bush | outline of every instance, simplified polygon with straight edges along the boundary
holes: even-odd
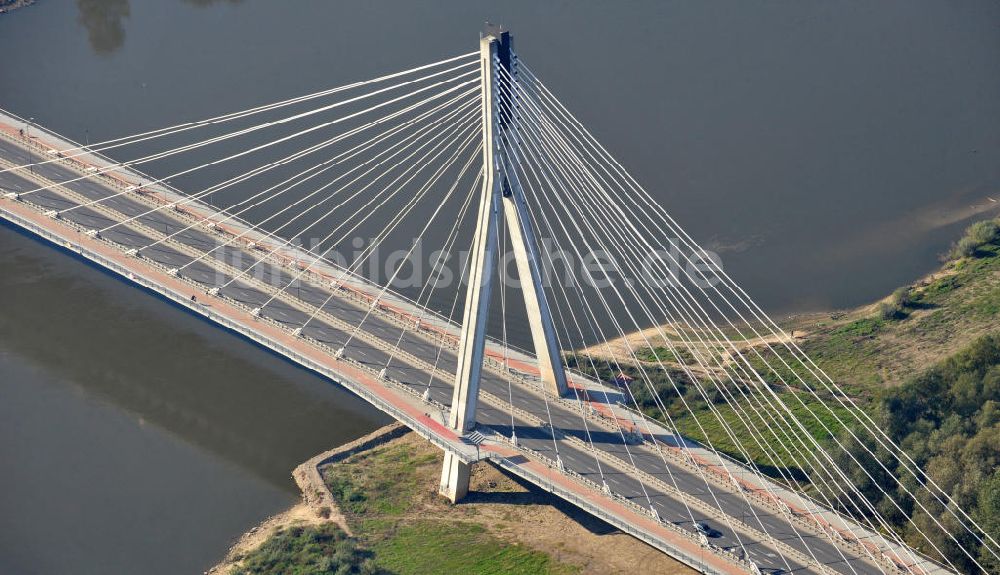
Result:
[[[907,308],[912,306],[913,304],[909,287],[901,287],[894,291],[887,302],[881,302],[878,309],[879,317],[883,320],[896,320],[905,318],[908,315]]]
[[[905,312],[898,306],[890,302],[881,302],[878,307],[879,317],[884,320],[893,320],[900,319],[905,316]]]
[[[257,549],[247,555],[240,566],[233,569],[229,575],[365,575],[383,573],[371,563],[371,553],[358,548],[353,539],[333,523],[313,527],[295,526],[275,533]]]
[[[979,252],[980,248],[989,244],[996,244],[1000,239],[1000,222],[997,220],[987,220],[974,223],[966,229],[965,235],[960,239],[953,249],[951,254],[953,258],[970,257],[976,256]]]
[[[918,465],[951,497],[978,520],[981,526],[993,539],[1000,538],[1000,427],[1000,338],[999,334],[979,338],[967,347],[897,388],[886,391],[874,416],[888,436],[904,448]],[[934,521],[940,524],[950,535],[933,526],[926,531],[941,551],[925,550],[935,560],[949,559],[963,573],[981,573],[961,549],[948,544],[951,535],[961,541],[965,530],[950,519],[949,512],[938,506],[929,506],[926,511],[918,508],[909,493],[897,486],[897,480],[905,485],[910,479],[909,472],[896,465],[896,457],[869,438],[866,443],[874,457],[852,436],[844,434],[840,440],[848,451],[835,451],[831,454],[846,472],[848,478],[877,509],[891,511],[888,520],[910,540],[922,540],[923,536],[915,532],[916,526]],[[999,566],[989,548],[969,539],[964,544],[973,557],[980,557],[991,573]],[[851,501],[838,498],[838,490],[823,487],[828,496],[845,511],[858,515],[859,511]],[[854,459],[860,462],[868,473],[862,471]],[[897,502],[902,510],[896,509],[892,501]]]
[[[890,300],[893,305],[900,309],[903,309],[912,306],[913,302],[911,295],[910,288],[904,286],[895,290],[891,296]]]

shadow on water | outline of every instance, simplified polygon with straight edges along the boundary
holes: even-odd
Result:
[[[87,29],[89,43],[96,54],[108,55],[118,50],[124,43],[126,35],[123,21],[130,16],[131,9],[129,0],[77,0],[77,6],[79,11],[78,22]]]
[[[138,418],[157,426],[279,488],[297,492],[288,474],[301,460],[388,422],[387,418],[344,389],[261,348],[246,345],[246,341],[191,314],[158,301],[134,287],[82,262],[76,263],[15,229],[0,225],[0,235],[5,249],[0,251],[0,268],[6,273],[0,281],[0,296],[9,301],[16,296],[21,305],[8,307],[0,321],[0,348],[44,368],[58,377]]]
[[[115,52],[123,46],[126,38],[125,21],[131,14],[130,0],[77,0],[77,7],[79,12],[78,21],[87,31],[89,43],[96,54],[103,55],[109,55]],[[240,4],[244,0],[181,0],[185,4],[197,7],[206,7],[217,4],[226,4],[233,5]]]

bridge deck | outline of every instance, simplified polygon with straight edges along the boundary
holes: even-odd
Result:
[[[763,570],[826,573],[878,573],[891,571],[890,561],[908,556],[838,516],[794,497],[791,493],[696,445],[693,462],[676,448],[678,438],[654,422],[638,422],[616,402],[623,400],[618,392],[574,373],[570,379],[580,399],[546,399],[533,377],[531,356],[490,341],[476,433],[459,438],[444,425],[452,394],[458,327],[395,294],[386,293],[371,307],[379,288],[352,276],[330,288],[341,274],[329,264],[314,266],[298,287],[280,292],[256,319],[250,312],[277,294],[275,287],[292,281],[310,257],[293,247],[283,248],[212,298],[204,292],[229,281],[282,241],[253,230],[234,218],[219,226],[204,226],[204,217],[221,223],[225,217],[199,202],[146,214],[151,209],[186,200],[184,196],[161,185],[123,192],[151,179],[134,172],[71,181],[108,161],[91,155],[37,166],[31,171],[0,173],[0,192],[22,194],[43,185],[62,184],[47,191],[0,199],[0,216],[124,276],[157,293],[337,381],[441,447],[469,461],[487,458],[705,572],[746,572],[747,566],[736,559],[742,546]],[[52,133],[41,133],[31,143],[19,138],[9,118],[5,130],[0,122],[0,168],[27,163],[29,154],[73,146]],[[700,545],[684,503],[690,506],[694,520],[706,522],[719,532],[708,547]],[[85,233],[135,216],[135,220],[92,238]],[[44,214],[116,195],[122,194],[53,218]],[[321,304],[322,310],[298,338],[292,332]],[[214,256],[199,259],[176,277],[169,273],[227,242]],[[136,258],[126,254],[158,240],[165,240]],[[613,495],[602,493],[600,467]],[[506,352],[515,371],[505,370],[500,360]],[[922,562],[923,572],[941,572],[932,562]],[[340,359],[334,353],[354,334]],[[847,540],[834,544],[833,530],[843,534]],[[514,426],[518,441],[516,447],[507,440]],[[660,521],[646,510],[649,497]],[[197,222],[201,223],[168,239],[163,238]],[[360,331],[352,329],[372,309]],[[739,490],[731,483],[730,473],[740,481]],[[557,450],[565,471],[556,468]],[[389,362],[384,378],[377,374]]]

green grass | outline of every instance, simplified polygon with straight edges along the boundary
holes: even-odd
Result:
[[[788,470],[801,479],[803,470],[798,468],[796,462],[801,461],[801,453],[813,453],[816,443],[799,438],[802,430],[775,414],[781,409],[775,400],[754,402],[754,410],[748,401],[740,397],[739,401],[743,409],[739,415],[730,403],[716,404],[711,410],[705,402],[690,403],[695,409],[695,415],[680,408],[672,415],[681,434],[707,445],[709,441],[718,450],[740,461],[750,460],[771,476],[781,478],[778,467]],[[853,420],[849,410],[831,402],[821,403],[807,393],[786,391],[778,393],[778,398],[805,428],[818,444],[826,446],[843,427],[840,421],[849,422]],[[733,440],[733,435],[739,442],[743,452]],[[768,450],[759,443],[764,442]]]
[[[636,358],[642,361],[651,362],[671,362],[691,365],[696,363],[694,356],[687,348],[675,345],[673,350],[668,347],[663,346],[659,346],[654,348],[643,348],[636,351]]]
[[[923,291],[922,298],[927,301],[933,301],[951,292],[960,286],[956,276],[947,276],[938,279],[929,284]]]
[[[483,527],[476,524],[418,521],[404,526],[395,531],[391,537],[382,540],[375,544],[374,550],[378,565],[400,575],[436,575],[442,573],[458,573],[472,575],[533,575],[575,573],[577,569],[554,562],[547,554],[532,550],[520,544],[511,544],[487,533]]]
[[[418,491],[424,489],[416,471],[436,464],[435,455],[416,455],[409,449],[379,447],[350,458],[351,465],[335,465],[327,468],[325,479],[329,488],[344,510],[356,516],[371,515],[382,517],[398,516],[410,511]],[[378,494],[372,498],[369,494]]]
[[[926,350],[954,351],[977,337],[1000,328],[1000,247],[992,243],[978,246],[974,256],[960,258],[946,263],[938,277],[926,282],[917,283],[909,289],[909,300],[895,319],[882,319],[875,310],[862,317],[859,312],[849,313],[850,321],[824,322],[802,327],[812,332],[802,346],[806,353],[851,395],[870,397],[887,384],[898,385],[937,359],[936,352],[922,352]],[[916,356],[906,353],[911,351],[918,352]]]
[[[436,453],[422,453],[410,444],[391,443],[357,455],[325,469],[324,478],[360,541],[374,552],[373,565],[398,575],[419,574],[458,573],[473,575],[506,574],[567,574],[576,572],[577,568],[553,560],[548,554],[503,539],[476,522],[474,508],[446,509],[437,516],[433,510],[439,505],[428,486],[435,485],[441,462]]]

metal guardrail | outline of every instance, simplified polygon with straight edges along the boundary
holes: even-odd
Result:
[[[457,349],[458,341],[435,329],[430,329],[429,323],[416,328],[408,316],[402,318],[389,307],[346,286],[350,280],[370,287],[381,294],[378,299],[394,299],[420,309],[422,315],[430,315],[440,322],[457,329],[458,325],[438,312],[425,307],[401,294],[378,286],[356,273],[307,251],[301,255],[316,259],[343,275],[333,286],[329,278],[309,267],[305,269],[289,265],[290,261],[273,250],[260,259],[295,272],[299,279],[304,276],[323,289],[331,288],[336,293],[372,309],[378,315],[405,329],[420,333],[453,349]],[[146,203],[150,203],[153,198],[143,191],[155,186],[174,194],[202,210],[222,214],[229,220],[236,221],[236,225],[280,243],[287,244],[287,240],[260,229],[242,219],[217,209],[189,196],[162,182],[150,185],[141,185],[141,179],[157,180],[128,165],[127,170],[140,179],[139,184],[129,185],[106,172],[100,172],[87,176],[100,179],[104,185],[118,190]],[[226,243],[231,242],[236,236],[220,228],[210,219],[197,217],[188,209],[183,209],[174,201],[165,205],[173,208],[171,215],[201,229],[223,236],[231,236]],[[502,376],[511,377],[526,385],[533,385],[533,380],[487,355],[483,363]],[[87,165],[78,159],[57,155],[48,159],[78,170]],[[19,141],[1,132],[0,137],[5,137],[20,144],[35,147],[43,157],[49,155],[44,147],[32,141]],[[497,346],[506,347],[530,357],[530,352],[488,336],[487,340]],[[53,138],[80,147],[77,143],[37,125],[32,125],[38,130],[44,132]],[[87,150],[86,154],[95,156],[114,166],[121,165],[100,153]],[[299,250],[302,246],[282,245],[285,250]],[[24,120],[11,113],[0,110],[15,119]]]
[[[647,485],[655,486],[661,490],[684,502],[698,508],[703,512],[717,518],[724,515],[723,522],[731,523],[734,519],[699,499],[691,497],[649,473],[634,466],[630,466],[624,461],[608,453],[595,449],[589,444],[574,436],[568,434],[559,428],[550,425],[531,413],[512,406],[512,411],[524,419],[548,431],[553,438],[561,439],[597,456],[607,464],[634,475]],[[769,541],[773,545],[780,548],[789,555],[795,557],[804,564],[814,566],[821,571],[835,575],[836,573],[807,555],[770,535],[740,521],[740,530],[751,534],[760,539]],[[522,446],[514,446],[532,453],[537,457],[547,461],[552,461],[538,452]],[[572,476],[576,476],[585,482],[594,483],[572,470],[564,469],[563,473]],[[480,394],[492,399],[499,399],[480,389]],[[646,514],[652,516],[650,510],[639,507]],[[505,437],[504,442],[511,443]],[[628,500],[615,495],[624,501]]]
[[[110,158],[99,152],[94,151],[67,137],[50,130],[39,124],[31,123],[32,128],[45,134],[49,137],[85,151],[72,157],[50,156],[48,158],[76,168],[87,165],[78,157],[93,156],[110,165],[120,168],[138,179],[156,183],[151,185],[183,198],[189,205],[194,205],[206,211],[224,214],[228,221],[234,221],[237,225],[281,244],[287,244],[288,240],[258,227],[242,218],[219,209],[191,196],[156,178],[143,172],[132,165],[127,166]],[[373,288],[377,291],[382,291],[382,286],[378,286],[362,276],[302,247],[288,244],[282,246],[287,249],[302,251],[302,255],[310,259],[314,259],[344,275],[346,281],[354,281]],[[454,321],[433,309],[427,308],[403,294],[387,288],[382,296],[400,301],[419,309],[436,320],[455,328],[459,327]],[[92,177],[99,177],[106,184],[123,191],[133,191],[125,183],[106,172],[89,175]],[[0,108],[0,113],[22,123],[29,124],[28,120],[4,109]],[[37,149],[41,155],[48,156],[46,148],[31,141],[17,141],[21,145],[31,145]],[[309,274],[322,285],[326,285],[326,278],[309,270]],[[517,346],[506,343],[508,348],[530,356],[530,352]],[[503,345],[500,341],[487,335],[487,340],[497,345]],[[0,132],[0,137],[15,139]],[[288,267],[286,262],[275,261],[283,266]],[[272,253],[267,259],[277,257]]]
[[[424,428],[423,424],[371,392],[362,384],[252,329],[248,325],[234,321],[203,304],[192,301],[78,243],[72,241],[10,211],[0,209],[0,216],[52,243],[79,255],[178,305],[182,306],[290,359],[343,385],[379,409],[405,424],[439,448],[451,452],[467,463],[477,461],[478,457],[468,455]],[[501,462],[502,466],[516,473],[531,476],[526,478],[572,503],[650,544],[662,549],[663,544],[660,540],[597,507],[575,494],[559,487],[542,477],[508,462]],[[379,376],[376,371],[349,358],[331,358],[332,360],[349,364],[398,389],[404,389],[419,397],[414,391],[404,384]],[[670,554],[707,573],[716,573],[707,564],[676,549],[669,549]],[[651,516],[648,511],[620,496],[616,496],[616,501],[646,516]],[[540,454],[522,447],[518,448],[552,468],[555,463]],[[565,474],[599,492],[600,487],[578,474],[570,472]],[[331,356],[337,351],[320,342],[311,339],[310,344]],[[253,321],[265,322],[286,332],[292,331],[280,323],[268,318],[257,318]],[[169,271],[167,267],[145,258],[143,262],[165,273]],[[250,307],[226,297],[227,303],[250,313]],[[70,221],[61,221],[79,233],[85,233],[87,229]],[[125,249],[117,243],[90,237],[125,253]],[[192,281],[176,278],[200,290],[204,287]],[[22,202],[41,215],[45,210]],[[690,537],[685,531],[670,524],[677,532]],[[731,555],[727,550],[711,549],[711,551]],[[448,409],[440,403],[424,401],[442,408]]]
[[[834,509],[827,509],[807,494],[787,488],[780,483],[773,487],[762,487],[769,495],[764,497],[758,490],[741,489],[759,503],[788,516],[800,526],[816,530],[842,544],[892,570],[901,573],[911,573],[913,568],[925,570],[914,565],[906,565],[898,555],[898,551],[892,549],[887,541],[881,536]],[[815,512],[801,511],[773,493],[775,487],[788,490],[792,494],[805,500],[824,513],[831,513],[846,525],[855,525],[860,529],[868,532],[870,537],[883,539],[888,549],[900,560],[895,559],[880,546],[867,543],[861,540],[847,527],[848,535],[827,520],[820,522]],[[717,484],[723,486],[733,486],[732,482],[720,477],[713,465],[700,463],[688,457],[680,457],[671,450],[666,451],[673,460],[688,468],[707,471]],[[743,463],[721,452],[713,451],[716,456],[748,473],[752,473]],[[660,422],[629,406],[620,403],[621,407],[644,420],[659,426]],[[942,569],[946,569],[943,565],[914,552],[922,560]],[[697,442],[689,440],[700,448],[705,449]]]
[[[571,491],[563,488],[546,477],[511,462],[503,456],[495,455],[489,458],[503,468],[530,481],[578,507],[704,573],[721,573],[701,559],[673,546],[641,529],[636,528],[626,520],[595,505]],[[619,495],[604,494],[624,507],[651,520],[715,554],[720,555],[737,566],[751,573],[756,572],[749,563],[730,551],[705,543],[692,533],[668,522],[664,522],[654,515],[650,511]],[[493,433],[491,429],[490,438],[527,455],[545,465],[550,469],[581,484],[597,493],[604,493],[601,486],[577,473],[569,470],[560,470],[558,464],[540,453],[523,446],[515,444],[502,435]]]

